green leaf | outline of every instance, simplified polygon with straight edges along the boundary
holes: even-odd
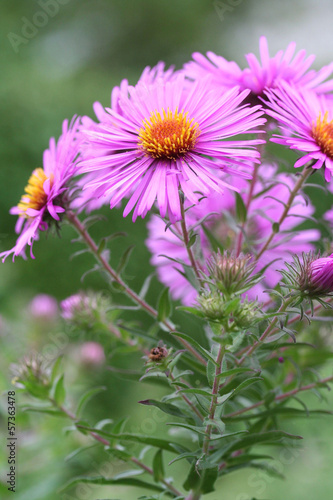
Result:
[[[275,222],[274,222],[272,226],[272,230],[274,233],[278,233],[280,229],[279,223]]]
[[[51,385],[53,384],[56,378],[59,374],[59,372],[63,356],[59,356],[56,360],[53,366],[50,378]]]
[[[131,477],[105,478],[101,476],[91,477],[83,477],[78,477],[68,482],[61,490],[62,492],[66,489],[74,487],[77,483],[86,483],[100,485],[122,485],[138,487],[145,488],[145,489],[161,492],[165,489],[159,486],[140,479]]]
[[[135,245],[130,245],[124,252],[120,259],[119,263],[116,270],[117,274],[120,274],[125,268],[128,263],[130,256],[132,252],[135,247]]]
[[[236,198],[236,214],[238,222],[243,223],[241,224],[245,223],[247,216],[247,210],[243,200],[239,193],[235,192]]]
[[[56,402],[58,406],[62,406],[65,400],[66,394],[65,388],[64,385],[64,374],[60,376],[55,384],[54,391],[54,399]]]
[[[178,442],[174,442],[169,440],[144,435],[128,433],[116,434],[108,432],[98,429],[83,425],[77,425],[77,428],[80,429],[91,432],[94,432],[99,435],[109,438],[116,439],[120,441],[135,442],[140,443],[159,448],[172,452],[181,453],[185,452],[189,450],[183,446],[178,444]]]
[[[211,397],[212,399],[212,395],[210,392],[203,389],[197,388],[184,388],[186,389],[181,389],[181,392],[186,393],[205,396],[210,399]]]
[[[165,413],[168,414],[172,415],[179,418],[188,418],[188,415],[184,414],[178,407],[169,403],[161,402],[151,399],[147,399],[149,400],[143,400],[138,402],[141,404],[155,406]]]
[[[193,315],[204,319],[205,317],[205,315],[199,310],[193,307],[187,306],[178,306],[177,309],[178,310],[186,312]]]
[[[196,470],[195,464],[194,462],[183,485],[184,489],[187,491],[192,490],[190,489],[197,490],[201,482],[201,478]]]
[[[200,489],[203,494],[207,494],[214,491],[215,490],[214,485],[218,477],[218,465],[209,468],[205,468],[201,484],[201,488]]]
[[[278,441],[284,438],[296,440],[304,439],[300,436],[294,435],[278,430],[270,431],[267,432],[248,435],[232,444],[228,449],[229,453],[258,444],[266,442],[271,442]]]
[[[308,417],[309,414],[328,415],[333,415],[333,412],[328,410],[303,410],[294,408],[284,407],[276,407],[276,406],[268,410],[257,413],[245,413],[242,415],[228,418],[227,415],[223,417],[224,422],[233,421],[231,422],[239,421],[255,419],[265,419],[269,417],[274,417],[278,415],[289,417]]]
[[[217,253],[219,249],[222,252],[224,249],[223,245],[205,225],[202,225],[202,228],[210,244],[213,251]]]
[[[213,387],[214,382],[215,378],[215,372],[216,368],[213,362],[209,360],[207,364],[206,371],[207,375],[207,379],[210,387]]]
[[[162,453],[163,453],[161,449],[159,449],[156,453],[153,459],[153,468],[154,478],[155,482],[158,482],[164,479],[165,474],[164,469]]]
[[[216,366],[217,364],[215,360],[209,352],[205,349],[195,340],[190,336],[183,333],[176,332],[172,332],[172,335],[181,338],[185,340],[193,347],[203,355],[206,359],[211,360]]]
[[[171,305],[169,295],[169,289],[165,288],[160,295],[158,302],[157,310],[158,312],[158,321],[162,322],[168,318],[170,316],[171,312]]]
[[[80,400],[79,401],[76,413],[77,416],[79,416],[85,406],[92,397],[101,392],[107,389],[106,388],[105,386],[100,386],[102,387],[97,387],[89,390],[81,396]]]
[[[218,376],[219,380],[220,378],[224,378],[241,373],[250,372],[257,372],[257,370],[249,368],[241,367],[237,367],[239,368],[235,368],[228,370],[227,370],[219,374]]]
[[[229,393],[224,395],[219,398],[218,397],[219,404],[223,404],[230,399],[236,395],[244,389],[252,384],[263,380],[262,377],[252,377],[252,378],[245,380],[238,385],[234,390]]]
[[[187,248],[191,248],[194,244],[198,235],[196,233],[192,235],[189,240],[187,246]]]
[[[107,453],[108,453],[122,461],[126,462],[132,459],[132,455],[122,450],[115,448],[107,447],[106,449]]]
[[[101,254],[105,248],[106,246],[107,239],[106,238],[102,238],[99,244],[97,252],[98,255],[102,255]]]
[[[35,406],[28,406],[24,407],[20,407],[23,412],[35,412],[40,413],[47,414],[59,417],[67,417],[63,412],[50,407],[50,408]]]

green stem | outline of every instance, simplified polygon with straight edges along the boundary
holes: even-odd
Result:
[[[108,261],[104,257],[102,253],[98,251],[98,247],[84,226],[73,211],[67,211],[67,218],[85,242],[97,261],[101,264],[103,268],[111,278],[121,286],[125,294],[129,297],[157,321],[158,316],[158,312],[143,299],[125,283],[115,270],[111,267]],[[202,364],[206,365],[206,361],[189,343],[180,338],[178,339],[191,354]],[[163,324],[170,332],[174,332],[174,326],[167,320],[163,320]]]
[[[271,332],[274,327],[276,324],[280,316],[275,316],[271,322],[267,327],[261,336],[258,341],[254,342],[254,344],[247,349],[240,360],[239,360],[237,364],[238,366],[242,365],[247,358],[259,347]],[[290,297],[282,303],[278,311],[278,313],[280,313],[285,312],[289,305],[294,301],[294,297]]]
[[[216,362],[215,374],[212,391],[212,398],[209,413],[209,420],[212,421],[214,420],[217,405],[219,384],[219,376],[222,370],[222,363],[225,351],[225,346],[220,345],[218,354]],[[212,424],[208,423],[206,427],[204,440],[203,445],[203,453],[206,454],[208,453],[212,429]]]
[[[194,257],[191,246],[190,248],[189,245],[189,237],[187,228],[186,224],[185,215],[184,205],[182,201],[180,201],[181,207],[181,212],[182,216],[181,225],[182,233],[184,242],[191,265],[200,285],[202,284],[202,277],[200,273],[198,265]]]
[[[290,193],[289,198],[286,204],[283,212],[278,222],[277,221],[278,226],[278,230],[281,225],[287,216],[289,211],[296,196],[298,192],[301,188],[306,180],[313,171],[310,165],[306,165],[303,170],[300,176],[293,189]],[[272,232],[259,252],[255,257],[255,261],[258,261],[259,259],[268,248],[273,239],[278,232],[272,228]]]

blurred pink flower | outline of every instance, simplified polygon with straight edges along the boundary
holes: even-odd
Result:
[[[103,348],[100,344],[96,342],[90,341],[91,342],[86,342],[81,346],[80,351],[80,359],[83,364],[98,366],[103,364],[105,360],[105,354]]]
[[[45,294],[37,294],[31,301],[29,305],[29,309],[31,316],[35,319],[40,320],[38,319],[51,321],[57,318],[58,314],[58,304],[55,298],[49,295]]]
[[[268,43],[266,37],[262,36],[259,41],[260,62],[252,52],[246,55],[248,67],[243,70],[233,61],[227,61],[224,57],[216,55],[212,52],[207,52],[207,57],[199,53],[193,53],[193,61],[186,63],[184,67],[186,76],[195,80],[200,79],[209,73],[213,78],[212,83],[220,87],[228,88],[239,86],[241,90],[248,89],[255,95],[261,95],[265,89],[274,88],[282,82],[287,82],[295,86],[315,90],[318,94],[333,91],[333,80],[325,81],[333,72],[333,63],[317,71],[310,68],[315,58],[314,54],[307,57],[304,49],[295,54],[296,44],[292,41],[285,51],[279,50],[273,58],[269,54]]]

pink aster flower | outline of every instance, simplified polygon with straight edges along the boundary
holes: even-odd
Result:
[[[294,201],[290,216],[281,225],[280,232],[276,234],[271,246],[262,256],[257,265],[255,272],[259,271],[269,264],[274,263],[264,271],[264,280],[246,294],[251,298],[258,298],[263,301],[267,300],[267,295],[263,291],[268,288],[274,288],[281,278],[280,274],[277,269],[283,267],[284,262],[292,262],[292,254],[299,254],[303,251],[311,251],[315,247],[309,242],[318,240],[320,233],[316,230],[305,230],[297,232],[297,227],[303,218],[313,215],[314,209],[310,204],[306,204],[302,196],[298,195]],[[260,170],[263,174],[263,178],[256,184],[254,196],[267,189],[264,193],[253,199],[249,207],[247,223],[244,228],[245,236],[244,252],[252,254],[257,253],[270,234],[273,222],[279,220],[289,195],[289,190],[293,185],[292,179],[285,174],[276,174],[276,168],[268,165],[261,165]],[[158,216],[153,216],[148,223],[148,237],[146,244],[152,255],[151,263],[156,267],[159,278],[162,283],[170,288],[170,292],[175,299],[179,299],[186,305],[193,305],[198,293],[183,275],[183,266],[175,259],[190,265],[186,249],[174,233],[181,230],[176,224],[172,226],[173,232],[169,229],[165,230],[165,224]],[[198,261],[201,269],[206,272],[206,263],[211,253],[211,247],[204,230],[197,225],[201,219],[211,213],[210,217],[206,219],[205,225],[224,248],[230,250],[234,249],[239,229],[235,220],[236,211],[234,194],[227,191],[224,197],[214,194],[201,201],[197,206],[191,208],[186,212],[187,224],[198,232],[203,257]],[[248,197],[249,183],[243,180],[236,180],[245,203]]]
[[[296,168],[303,166],[308,162],[313,162],[312,169],[319,169],[324,166],[325,168],[325,177],[326,181],[330,180],[333,169],[333,106],[332,101],[323,97],[319,98],[315,93],[306,91],[300,92],[293,88],[285,84],[278,89],[265,92],[269,100],[266,104],[271,108],[266,110],[268,114],[277,120],[280,128],[285,135],[277,136],[271,140],[295,150],[306,153],[294,163]]]
[[[43,160],[43,168],[38,168],[33,171],[26,187],[25,192],[17,206],[13,207],[9,212],[19,217],[15,229],[20,234],[13,248],[0,254],[4,261],[8,255],[13,254],[13,261],[16,255],[24,256],[26,245],[30,246],[30,256],[34,258],[32,251],[33,242],[38,239],[40,231],[46,231],[52,221],[60,221],[60,216],[65,210],[63,193],[67,190],[69,182],[76,170],[76,160],[79,152],[78,127],[79,118],[74,118],[70,124],[65,120],[62,127],[62,133],[57,144],[54,138],[50,138],[49,149],[44,151]]]
[[[310,271],[311,275],[309,284],[310,288],[315,290],[318,293],[333,293],[333,253],[329,257],[319,258],[313,261],[310,265]]]
[[[313,89],[318,93],[325,93],[333,90],[333,80],[325,81],[333,72],[333,62],[319,71],[309,70],[315,58],[314,54],[307,57],[304,49],[295,54],[296,43],[290,43],[285,51],[280,50],[274,57],[270,57],[266,36],[262,36],[259,41],[260,62],[253,53],[245,55],[249,67],[243,70],[234,62],[227,61],[226,59],[211,52],[207,52],[207,57],[199,53],[193,53],[193,60],[185,65],[185,74],[192,79],[197,80],[208,74],[212,75],[214,84],[227,88],[237,85],[242,89],[249,89],[254,95],[261,95],[264,89],[274,88],[282,82],[287,82],[296,86],[308,89]]]
[[[158,81],[150,86],[140,83],[135,87],[129,88],[129,96],[122,94],[120,100],[123,116],[110,109],[108,111],[112,118],[112,123],[107,125],[100,123],[97,131],[87,130],[85,134],[96,151],[108,149],[110,154],[82,161],[80,169],[83,172],[95,172],[96,180],[88,185],[89,189],[100,189],[107,196],[111,196],[110,208],[115,207],[125,196],[130,198],[124,210],[125,217],[134,209],[133,220],[139,216],[144,217],[151,208],[156,200],[161,216],[168,214],[171,221],[181,220],[181,209],[178,191],[181,188],[186,198],[192,203],[197,203],[201,193],[205,195],[214,191],[222,193],[227,184],[220,178],[221,171],[232,171],[232,166],[240,166],[245,162],[258,161],[259,152],[253,147],[263,141],[258,139],[250,140],[236,140],[233,136],[244,133],[257,132],[257,127],[264,123],[261,108],[257,106],[252,108],[241,104],[249,91],[239,92],[237,87],[226,92],[207,89],[207,80],[193,84],[190,90],[186,87],[183,75],[179,75],[171,81],[164,82]]]

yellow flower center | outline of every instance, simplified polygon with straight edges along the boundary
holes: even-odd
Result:
[[[46,174],[42,168],[36,168],[33,172],[29,179],[26,187],[25,188],[25,192],[17,206],[21,210],[20,216],[27,217],[29,216],[26,213],[27,209],[31,209],[40,210],[46,204],[47,200],[47,195],[44,190],[43,185],[47,178]]]
[[[157,159],[168,159],[175,160],[183,156],[189,151],[193,149],[200,132],[198,125],[188,118],[188,114],[183,111],[179,113],[177,107],[175,112],[162,110],[162,115],[158,112],[151,113],[150,118],[143,120],[143,126],[139,132],[139,147],[148,155]]]
[[[333,159],[333,119],[329,123],[327,119],[328,117],[328,112],[326,111],[322,119],[321,113],[320,112],[316,122],[313,122],[312,131],[312,136],[320,148],[323,153],[330,158]]]

